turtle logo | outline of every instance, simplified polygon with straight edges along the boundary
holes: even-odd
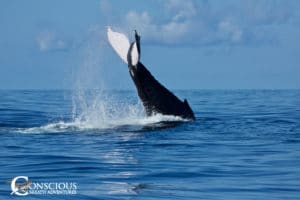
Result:
[[[32,182],[29,180],[27,176],[16,176],[18,177],[14,177],[11,181],[10,186],[11,184],[11,191],[12,189],[11,195],[16,194],[14,195],[25,196],[29,194],[28,192],[28,189]],[[17,180],[19,180],[21,179],[24,181],[20,183],[18,182],[21,182]]]

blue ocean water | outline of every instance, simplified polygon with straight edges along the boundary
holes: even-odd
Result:
[[[196,115],[196,121],[191,122],[183,121],[175,117],[163,116],[145,117],[135,91],[113,91],[109,92],[91,91],[85,92],[63,91],[8,91],[2,90],[0,94],[0,199],[18,199],[23,198],[11,193],[9,180],[18,176],[28,176],[32,182],[75,182],[77,186],[77,194],[70,195],[30,194],[25,199],[200,199],[300,199],[300,90],[199,90],[175,91],[178,96],[187,98]]]

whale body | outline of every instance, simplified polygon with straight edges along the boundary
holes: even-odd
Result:
[[[142,102],[146,112],[147,116],[150,116],[159,113],[165,115],[171,115],[178,116],[190,120],[194,120],[195,118],[194,114],[186,99],[185,98],[183,102],[170,91],[160,83],[156,80],[146,67],[140,62],[140,37],[135,30],[135,42],[130,43],[128,39],[124,34],[114,31],[109,27],[107,31],[108,38],[109,42],[113,48],[123,61],[128,64],[129,73],[136,87],[139,96]]]

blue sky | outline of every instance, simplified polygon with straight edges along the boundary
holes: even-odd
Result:
[[[214,1],[202,0],[197,1],[187,0],[152,0],[144,1],[134,0],[128,1],[88,0],[54,0],[50,1],[30,0],[22,1],[9,0],[0,2],[0,89],[58,89],[79,88],[133,89],[134,85],[129,77],[127,67],[108,45],[106,37],[106,27],[110,26],[115,30],[122,31],[132,38],[134,28],[141,34],[141,60],[155,76],[159,80],[169,88],[176,89],[300,89],[300,41],[300,1],[294,0],[243,0]]]

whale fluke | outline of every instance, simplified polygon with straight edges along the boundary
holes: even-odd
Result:
[[[127,65],[127,55],[130,45],[129,39],[124,35],[124,34],[112,31],[110,27],[108,27],[107,32],[108,40],[111,45],[116,52]]]
[[[166,115],[170,115],[179,116],[185,119],[194,120],[195,118],[194,114],[186,99],[182,101],[178,98],[170,91],[155,79],[145,66],[139,61],[141,52],[140,47],[140,37],[135,30],[135,41],[130,44],[128,38],[124,34],[112,31],[109,27],[107,33],[109,42],[113,48],[126,64],[127,62],[130,75],[137,89],[138,94],[145,108],[146,114],[149,116],[159,113]]]

